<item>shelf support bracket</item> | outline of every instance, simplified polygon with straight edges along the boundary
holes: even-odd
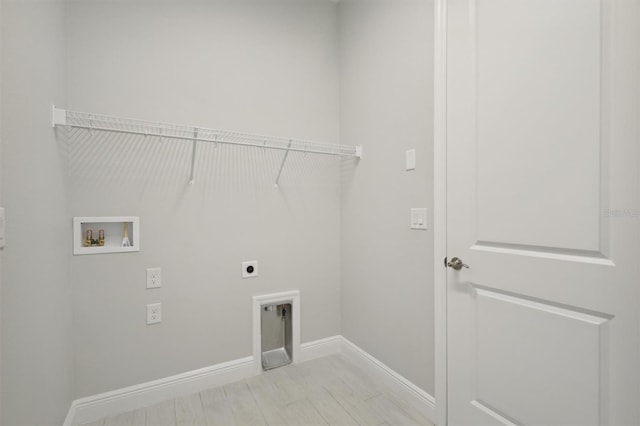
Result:
[[[52,126],[54,129],[56,125],[66,125],[66,110],[54,107],[56,106],[52,104]]]
[[[192,147],[191,168],[189,184],[194,186],[195,180],[195,165],[197,150],[198,132],[198,128],[194,129],[194,139],[192,143]]]
[[[292,145],[292,140],[289,140],[289,143],[286,151],[281,164],[275,183],[274,187],[277,188],[279,187],[279,181],[286,161],[290,151],[290,149]]]

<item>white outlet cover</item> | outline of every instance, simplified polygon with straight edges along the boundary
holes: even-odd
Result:
[[[253,278],[258,276],[258,263],[257,259],[252,261],[246,261],[242,262],[242,278]]]
[[[161,268],[148,268],[146,278],[147,286],[146,284],[147,289],[157,288],[161,288]]]
[[[161,303],[156,303],[154,304],[148,304],[147,307],[147,325],[152,324],[159,323],[162,321],[161,310]]]

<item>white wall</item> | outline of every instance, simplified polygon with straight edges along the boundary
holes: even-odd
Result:
[[[198,159],[195,186],[188,186],[191,145],[180,142],[163,142],[123,136],[89,136],[87,131],[70,132],[67,150],[70,216],[113,215],[140,215],[142,248],[141,253],[75,257],[71,258],[75,348],[74,393],[77,398],[251,355],[251,296],[293,289],[301,289],[302,342],[340,334],[340,208],[339,160],[331,158],[291,153],[284,170],[280,190],[272,188],[283,152],[204,146]],[[336,5],[326,0],[221,1],[188,1],[150,2],[75,1],[68,4],[68,109],[335,142],[339,139],[338,57]],[[145,290],[145,268],[162,267],[163,289]],[[240,261],[254,259],[260,261],[260,278],[241,280]],[[163,303],[163,323],[146,326],[146,303]]]
[[[64,104],[65,81],[64,6],[60,1],[4,1],[2,5],[2,59],[1,84],[3,161],[0,174],[3,185],[2,202],[6,208],[7,220],[1,299],[2,364],[1,371],[3,413],[0,422],[4,425],[20,425],[61,424],[71,401],[71,368],[73,356],[71,340],[71,304],[68,255],[71,225],[68,213],[61,153],[50,124],[50,110],[52,102]]]
[[[6,259],[1,290],[2,424],[59,424],[73,399],[251,355],[251,296],[299,288],[302,293],[302,342],[341,333],[433,394],[433,348],[431,232],[408,231],[409,207],[431,207],[431,0],[343,0],[339,5],[323,0],[107,1],[2,1],[2,130],[2,199],[8,215]],[[78,110],[327,141],[364,145],[366,158],[358,164],[312,155],[290,154],[279,190],[272,188],[283,153],[251,149],[199,146],[195,186],[188,186],[191,144],[59,129],[55,139],[49,124],[51,103]],[[140,215],[142,227],[142,249],[139,253],[73,257],[71,253],[71,220],[72,216]],[[163,302],[163,323],[152,326],[145,325],[145,304]],[[163,289],[145,290],[145,268],[162,267]],[[241,280],[240,261],[259,259],[260,278]],[[404,172],[404,149],[417,148],[418,170]]]
[[[3,277],[4,250],[0,248],[0,422],[3,418],[2,411],[2,357],[2,275]],[[2,165],[3,138],[2,125],[2,67],[0,63],[0,169],[1,171]],[[2,187],[2,173],[0,172],[0,206],[3,206]],[[2,58],[3,47],[2,44],[2,31],[0,31],[0,58]],[[0,24],[2,21],[2,2],[0,2]]]
[[[344,164],[342,192],[342,327],[343,335],[432,395],[434,391],[433,243],[432,222],[433,191],[432,162],[433,2],[429,0],[343,0],[339,3],[341,111],[341,143],[363,145],[365,157],[358,166]],[[427,207],[429,211],[429,231],[409,230],[410,207]],[[404,161],[405,150],[416,148],[417,166],[415,171],[405,172]]]

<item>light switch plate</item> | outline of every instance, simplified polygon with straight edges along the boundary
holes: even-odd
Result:
[[[427,208],[411,208],[411,220],[410,224],[411,229],[422,230],[427,230]]]
[[[415,170],[416,166],[416,153],[415,149],[410,149],[412,150],[407,150],[405,153],[405,163],[406,169],[407,171],[414,170]]]
[[[4,208],[0,208],[0,248],[3,248],[5,245],[5,210]]]

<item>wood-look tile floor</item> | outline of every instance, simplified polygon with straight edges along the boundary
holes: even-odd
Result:
[[[387,389],[376,384],[359,368],[338,354],[303,363],[281,367],[248,379],[191,395],[170,400],[148,407],[106,418],[85,426],[169,426],[195,425],[210,426],[233,425],[243,426],[262,425],[294,425],[298,426],[315,425],[433,425],[430,421]]]

